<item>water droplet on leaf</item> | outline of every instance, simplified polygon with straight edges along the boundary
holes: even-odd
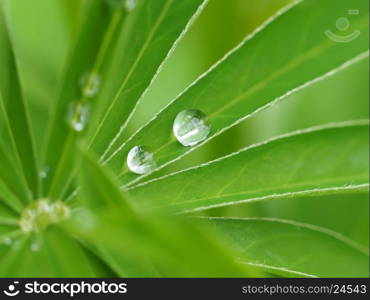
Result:
[[[80,84],[82,93],[83,96],[89,98],[93,97],[98,93],[100,86],[101,80],[99,75],[95,73],[85,73],[80,80]]]
[[[89,107],[87,103],[75,102],[74,102],[70,104],[70,105],[68,113],[68,119],[69,123],[74,130],[79,132],[83,130],[86,126],[88,120],[89,114]]]
[[[185,110],[177,114],[173,126],[173,131],[175,136],[180,143],[185,146],[193,146],[201,142],[206,139],[210,132],[210,126],[204,113],[198,110],[190,109]]]
[[[153,170],[156,166],[156,164],[153,157],[153,154],[147,151],[144,147],[140,146],[136,146],[130,150],[127,157],[127,164],[130,170],[135,173],[138,174],[145,174]]]
[[[125,7],[127,11],[131,11],[136,7],[137,1],[138,0],[126,0],[125,3]]]
[[[31,245],[30,247],[31,251],[36,252],[40,250],[40,243],[38,241],[34,241]]]
[[[137,0],[106,0],[107,3],[112,7],[117,9],[121,9],[125,8],[127,11],[131,11],[135,8],[137,4]]]
[[[48,176],[50,169],[50,168],[46,166],[47,167],[42,168],[39,173],[40,178],[44,179]]]
[[[4,237],[3,242],[5,245],[10,246],[13,242],[11,238],[9,237]]]

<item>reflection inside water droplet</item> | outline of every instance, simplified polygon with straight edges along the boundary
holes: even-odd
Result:
[[[180,143],[185,146],[193,146],[201,142],[206,139],[210,132],[210,126],[206,117],[205,114],[198,110],[190,109],[185,110],[177,114],[173,126],[173,131],[175,136]]]
[[[71,126],[74,130],[79,132],[83,130],[86,126],[88,120],[89,114],[89,105],[86,103],[76,102],[74,102],[70,104],[68,114],[68,121]]]
[[[153,170],[156,166],[156,164],[153,157],[153,154],[147,151],[144,147],[140,146],[136,146],[130,150],[127,157],[127,164],[129,169],[133,172],[137,174],[145,174]]]

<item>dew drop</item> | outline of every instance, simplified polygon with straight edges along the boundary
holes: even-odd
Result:
[[[156,167],[156,163],[153,157],[153,154],[147,151],[144,147],[140,146],[136,146],[130,150],[127,157],[127,164],[130,170],[135,173],[138,174],[145,174],[151,171]]]
[[[137,4],[137,0],[106,0],[107,3],[112,7],[118,9],[123,9],[123,8],[127,10],[127,11],[131,11],[135,8]]]
[[[9,237],[4,237],[3,242],[5,245],[10,246],[13,242],[13,240]]]
[[[135,8],[137,4],[137,0],[126,0],[125,3],[125,7],[127,11],[131,11]]]
[[[89,105],[86,103],[76,102],[74,102],[70,104],[68,114],[68,121],[71,126],[74,130],[79,132],[83,130],[86,126],[88,120],[89,114]]]
[[[180,143],[185,146],[193,146],[201,142],[206,139],[210,132],[210,126],[208,123],[206,115],[202,112],[198,110],[191,109],[187,109],[182,111],[178,113],[173,124],[173,131],[175,136]]]
[[[40,170],[39,174],[40,178],[44,179],[47,178],[47,177],[49,173],[50,169],[47,165],[46,167],[44,167]]]
[[[80,82],[81,91],[83,96],[89,98],[93,97],[98,93],[100,86],[101,80],[99,75],[95,73],[86,73],[81,77]]]
[[[40,243],[38,241],[34,241],[31,245],[30,247],[31,251],[36,252],[40,250]]]

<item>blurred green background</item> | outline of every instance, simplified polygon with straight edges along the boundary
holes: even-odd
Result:
[[[161,171],[163,174],[208,161],[277,135],[291,131],[325,123],[357,119],[368,119],[369,113],[368,101],[369,63],[367,58],[329,78],[293,95],[271,108],[257,114],[213,140],[205,146]],[[204,72],[277,10],[289,2],[289,0],[210,0],[209,4],[181,41],[148,92],[142,100],[129,126],[129,131],[133,132]],[[84,0],[11,0],[10,11],[12,32],[21,69],[21,79],[25,88],[24,92],[31,111],[33,128],[38,148],[42,147],[50,108],[53,104],[54,94],[68,51],[74,40],[77,32]],[[285,218],[326,227],[340,232],[364,245],[368,246],[369,242],[368,194],[347,195],[303,198],[299,201],[286,199],[215,209],[205,212],[209,215],[257,216]],[[332,19],[333,29],[336,20]]]

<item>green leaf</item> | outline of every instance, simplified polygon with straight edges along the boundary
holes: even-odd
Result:
[[[19,168],[19,165],[11,159],[9,157],[9,153],[6,148],[0,140],[0,155],[1,159],[0,170],[0,190],[2,190],[1,198],[12,206],[20,208],[20,206],[30,200],[30,194],[22,172]],[[10,203],[11,198],[16,202]]]
[[[139,0],[136,7],[128,16],[118,38],[111,69],[102,87],[100,108],[97,112],[96,126],[91,126],[93,134],[91,141],[91,147],[99,154],[109,155],[110,149],[117,146],[122,141],[122,133],[131,117],[132,113],[143,94],[154,79],[165,61],[204,6],[207,1],[203,0],[184,0],[180,1],[172,0]]]
[[[38,194],[38,170],[29,120],[27,104],[24,101],[21,88],[21,84],[19,79],[16,61],[12,47],[12,43],[10,39],[10,35],[7,28],[3,6],[3,3],[0,4],[0,38],[1,42],[0,65],[0,96],[1,116],[6,115],[5,119],[0,122],[5,122],[7,127],[8,133],[11,139],[11,142],[8,149],[14,148],[15,152],[13,154],[21,165],[28,184],[28,188],[33,192],[36,198]]]
[[[251,268],[242,268],[236,265],[228,249],[221,245],[214,239],[215,235],[210,231],[200,228],[185,220],[169,218],[162,215],[154,215],[140,214],[128,208],[129,204],[124,195],[118,188],[108,171],[101,168],[96,161],[89,154],[84,152],[81,166],[82,174],[82,198],[85,203],[90,203],[91,211],[76,215],[71,231],[75,235],[80,236],[93,245],[101,255],[105,262],[110,264],[111,268],[121,276],[151,277],[166,276],[245,276],[252,273]],[[94,191],[89,191],[94,185]]]
[[[130,190],[131,197],[144,206],[157,207],[169,207],[177,211],[190,211],[199,210],[245,202],[282,198],[323,194],[331,194],[367,190],[369,181],[368,154],[368,122],[359,122],[351,124],[345,123],[301,131],[264,143],[247,148],[239,152],[206,164],[144,183]]]
[[[239,254],[239,261],[243,263],[262,267],[272,273],[287,275],[287,273],[294,277],[369,277],[369,265],[368,249],[364,249],[338,233],[316,226],[278,219],[258,218],[235,219],[231,218],[208,218],[206,222],[214,226],[224,237],[226,242],[237,250]]]
[[[255,217],[269,217],[293,220],[298,222],[311,224],[327,228],[342,234],[361,244],[366,247],[369,247],[369,193],[366,191],[359,193],[337,194],[316,196],[300,197],[299,199],[293,198],[283,198],[272,201],[264,201],[248,202],[243,205],[238,205],[218,208],[211,210],[198,213],[200,214],[207,213],[208,216]]]
[[[138,182],[150,174],[138,176],[130,172],[125,164],[125,160],[130,149],[137,145],[145,145],[151,148],[157,163],[158,170],[187,154],[241,121],[283,99],[295,92],[311,85],[368,56],[368,2],[360,0],[350,2],[343,0],[333,0],[327,1],[311,0],[309,1],[297,1],[280,11],[250,36],[186,90],[120,147],[105,161],[113,170],[121,175],[121,182],[126,185]],[[184,147],[175,138],[172,132],[173,121],[178,113],[185,109],[199,109],[208,116],[211,127],[211,132],[206,140],[194,147]],[[333,28],[337,18],[354,6],[360,10],[360,14],[351,16],[352,27],[361,31],[360,35],[350,43],[339,43],[331,40],[324,32]]]
[[[77,241],[74,240],[68,236],[60,229],[55,227],[49,229],[45,232],[37,234],[20,235],[11,245],[1,245],[0,250],[0,254],[4,250],[6,254],[1,257],[3,257],[0,265],[2,272],[2,276],[11,277],[89,277],[98,276],[102,274],[94,274],[92,267],[90,266],[88,257]]]
[[[112,44],[112,38],[117,28],[121,22],[124,12],[121,10],[113,11],[105,1],[88,1],[83,23],[75,46],[72,50],[63,75],[59,89],[57,102],[54,109],[44,162],[44,166],[47,166],[50,171],[48,176],[43,182],[43,188],[44,194],[48,194],[52,199],[59,199],[63,194],[70,183],[66,178],[71,178],[75,167],[75,142],[78,137],[78,132],[72,129],[67,119],[77,117],[74,113],[71,114],[71,103],[78,103],[89,107],[91,103],[81,91],[81,79],[85,75],[89,75],[88,80],[91,81],[90,75],[99,74],[102,69],[102,63],[106,60],[106,55]]]

